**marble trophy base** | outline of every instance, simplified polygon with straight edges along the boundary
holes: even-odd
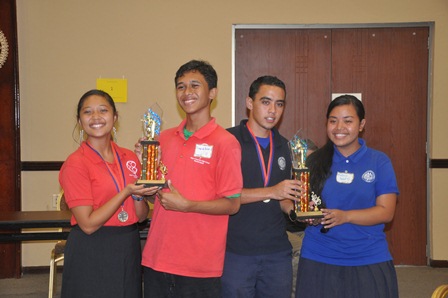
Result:
[[[166,184],[166,180],[162,179],[163,180],[137,180],[136,185],[141,185],[143,184],[145,188],[153,187],[156,186],[161,187],[163,188],[167,186]]]
[[[289,217],[291,221],[300,221],[310,219],[319,219],[324,217],[322,211],[316,211],[300,212],[296,212],[293,210],[291,210],[289,214]]]
[[[314,219],[322,218],[324,217],[322,211],[309,211],[305,212],[295,212],[296,218],[297,220]]]

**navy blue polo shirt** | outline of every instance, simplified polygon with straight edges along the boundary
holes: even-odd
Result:
[[[291,245],[286,234],[285,224],[285,219],[278,200],[271,200],[266,203],[262,201],[241,205],[239,212],[229,217],[229,228],[227,238],[227,250],[233,253],[243,255],[257,255],[268,254],[291,249]],[[256,149],[255,144],[246,126],[247,120],[243,120],[239,125],[228,129],[229,132],[235,136],[241,145],[242,153],[242,158],[241,165],[243,177],[243,188],[260,188],[265,187]],[[273,128],[274,156],[271,175],[268,186],[273,186],[286,179],[291,179],[291,160],[287,140],[279,134],[278,130]]]

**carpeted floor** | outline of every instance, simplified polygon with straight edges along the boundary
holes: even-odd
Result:
[[[400,296],[402,298],[430,298],[432,293],[436,287],[442,284],[448,284],[448,268],[437,268],[423,267],[401,266],[397,268]],[[48,274],[37,273],[33,274],[24,274],[22,278],[18,279],[0,279],[0,297],[5,298],[13,297],[22,298],[39,298],[48,297]],[[57,279],[58,284],[56,293],[54,297],[60,297],[59,293],[61,278],[61,274],[58,274]]]

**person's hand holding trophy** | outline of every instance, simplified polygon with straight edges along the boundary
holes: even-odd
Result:
[[[310,191],[310,172],[306,165],[306,161],[308,153],[308,139],[301,137],[301,131],[299,130],[289,142],[292,162],[292,169],[293,179],[300,180],[302,183],[302,191],[298,201],[294,201],[294,211],[291,211],[290,218],[293,220],[301,220],[323,218],[323,213],[319,209],[321,202],[320,198]]]
[[[161,161],[161,157],[160,144],[157,137],[160,135],[162,110],[156,103],[155,106],[151,107],[144,115],[142,120],[143,124],[143,129],[144,139],[140,141],[142,148],[142,156],[141,160],[142,164],[142,169],[140,178],[135,184],[144,184],[146,188],[155,186],[164,187],[166,186],[165,175],[167,174],[167,170]]]

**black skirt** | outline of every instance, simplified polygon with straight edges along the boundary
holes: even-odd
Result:
[[[328,297],[335,298],[398,298],[398,286],[395,268],[392,261],[360,266],[343,266],[331,265],[310,260],[300,257],[298,269],[296,288],[296,298],[324,298]]]
[[[64,266],[62,278],[62,283],[61,298],[107,297],[140,298],[142,294],[141,271],[141,251],[140,240],[138,230],[136,224],[124,227],[103,227],[94,233],[90,235],[85,234],[78,226],[73,227],[68,237],[64,255]]]

